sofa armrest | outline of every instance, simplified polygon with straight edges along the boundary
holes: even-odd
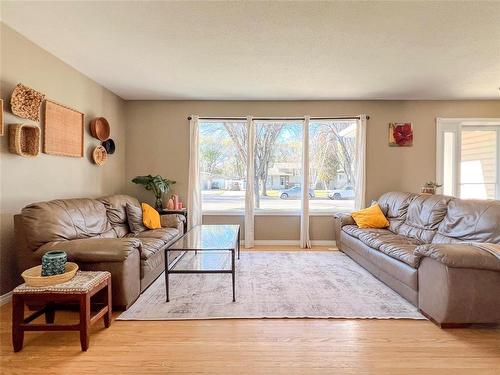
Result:
[[[56,250],[66,251],[69,261],[82,262],[123,262],[142,245],[139,239],[132,238],[89,238],[66,241],[49,242],[43,245],[34,253],[41,258],[46,252]]]
[[[185,219],[186,218],[182,215],[176,214],[164,214],[166,215],[161,215],[160,220],[161,218],[161,225],[162,227],[173,228],[177,228],[182,224],[184,223]]]
[[[354,225],[356,224],[353,218],[352,218],[351,214],[345,213],[336,213],[334,216],[334,217],[338,223],[339,226],[342,227],[346,225]]]
[[[484,250],[471,244],[461,243],[454,244],[428,244],[419,246],[415,250],[415,254],[421,255],[423,257],[428,257],[445,265],[451,268],[459,268],[480,269],[496,271],[500,271],[500,259]]]

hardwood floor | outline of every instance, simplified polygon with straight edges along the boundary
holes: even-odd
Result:
[[[394,320],[329,320],[295,319],[184,321],[114,321],[109,329],[104,329],[101,323],[92,329],[89,351],[82,353],[77,332],[28,332],[25,336],[25,348],[19,353],[12,352],[10,326],[10,304],[1,307],[0,327],[1,341],[1,374],[170,374],[180,373],[255,374],[261,373],[308,374],[322,373],[357,374],[500,374],[500,327],[442,330],[428,321]],[[61,311],[55,319],[67,322],[77,318],[77,313]]]
[[[6,374],[121,374],[125,375],[195,373],[228,374],[315,374],[319,373],[340,374],[489,374],[500,374],[500,327],[475,327],[464,329],[441,330],[429,321],[395,320],[250,319],[191,321],[114,321],[108,330],[100,322],[93,327],[88,352],[80,352],[80,344],[77,332],[26,332],[24,349],[18,353],[12,352],[11,335],[11,304],[0,307],[0,374]],[[57,312],[56,322],[73,322],[79,316],[74,312]]]

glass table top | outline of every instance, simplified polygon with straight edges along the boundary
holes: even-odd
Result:
[[[210,270],[214,271],[217,270],[219,271],[224,270],[231,271],[231,252],[226,250],[223,251],[219,250],[211,250],[209,251],[201,251],[197,253],[193,251],[185,251],[171,264],[169,266],[169,271],[186,270],[206,271]]]
[[[193,228],[182,237],[170,246],[168,250],[229,250],[236,249],[238,239],[239,225],[200,225]]]

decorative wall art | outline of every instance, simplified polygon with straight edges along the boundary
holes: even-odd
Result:
[[[38,155],[40,150],[40,129],[38,126],[19,124],[9,124],[9,152],[25,157],[34,157]]]
[[[84,114],[68,107],[58,104],[46,99],[45,106],[45,120],[44,143],[44,152],[48,154],[75,157],[83,157],[84,137]]]
[[[97,145],[93,151],[92,156],[95,163],[96,164],[99,166],[101,166],[105,164],[107,160],[107,153],[104,147],[99,145],[98,147]]]
[[[18,84],[14,89],[11,98],[11,110],[13,114],[19,117],[32,120],[38,122],[40,121],[40,109],[43,101],[45,97],[45,95],[41,93],[22,84]]]
[[[110,134],[110,126],[107,120],[103,117],[98,117],[94,119],[93,119],[90,124],[90,129],[91,135],[95,138],[100,140],[101,141],[105,141],[109,138]]]
[[[394,147],[409,147],[413,145],[413,130],[412,123],[409,122],[405,123],[389,123],[389,146]]]

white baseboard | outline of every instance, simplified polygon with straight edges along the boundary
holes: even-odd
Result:
[[[0,306],[1,306],[10,302],[11,302],[12,298],[12,291],[0,296]]]
[[[301,245],[299,240],[255,240],[254,243],[256,245],[267,245],[274,246],[272,245],[285,246],[297,246]],[[314,245],[319,246],[326,246],[335,247],[336,245],[336,241],[334,240],[312,240],[311,242],[314,247]],[[240,244],[244,245],[244,239]]]

